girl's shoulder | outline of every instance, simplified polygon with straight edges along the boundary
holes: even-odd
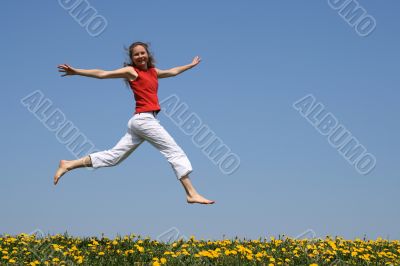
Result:
[[[147,73],[153,76],[156,76],[157,78],[157,71],[155,67],[151,67],[149,68],[145,71],[142,70],[142,71]]]

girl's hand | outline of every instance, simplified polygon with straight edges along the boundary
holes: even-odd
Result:
[[[63,77],[69,75],[76,75],[77,73],[76,69],[72,67],[67,64],[63,64],[58,66],[59,72],[61,72],[65,74],[61,75]]]
[[[194,57],[194,58],[191,64],[193,67],[200,63],[201,62],[201,58],[198,56]]]

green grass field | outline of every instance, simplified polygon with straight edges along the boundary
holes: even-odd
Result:
[[[66,235],[59,235],[40,237],[33,235],[21,234],[16,236],[4,235],[0,236],[0,265],[155,265],[308,265],[400,265],[400,242],[396,240],[392,241],[382,239],[370,240],[346,240],[342,238],[308,239],[299,240],[283,237],[276,239],[243,240],[239,239],[212,240],[198,240],[193,237],[187,240],[182,239],[168,243],[162,243],[148,238],[132,235],[110,239],[105,237],[99,238],[79,238]]]

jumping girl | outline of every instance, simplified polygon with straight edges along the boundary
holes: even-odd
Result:
[[[95,69],[79,69],[71,67],[70,65],[64,64],[58,66],[59,72],[63,72],[62,76],[77,75],[101,79],[114,78],[121,78],[126,80],[129,84],[133,92],[136,103],[135,113],[128,123],[128,131],[112,149],[93,153],[76,160],[61,160],[58,168],[54,176],[54,184],[56,185],[62,176],[67,172],[74,169],[82,167],[91,167],[96,168],[114,166],[118,164],[128,157],[138,146],[146,140],[164,155],[172,167],[176,176],[182,184],[185,190],[188,203],[212,204],[215,202],[205,198],[199,194],[193,186],[188,175],[192,172],[192,166],[186,155],[164,128],[160,124],[156,117],[161,108],[158,99],[158,78],[166,78],[175,76],[199,64],[201,60],[197,55],[190,64],[176,67],[166,70],[162,70],[155,68],[154,59],[148,48],[148,44],[141,42],[135,42],[129,46],[129,53],[130,63],[125,65],[125,67],[111,71]]]

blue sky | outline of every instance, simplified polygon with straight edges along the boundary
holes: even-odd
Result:
[[[122,1],[116,2],[88,1],[107,22],[107,27],[99,36],[93,37],[59,4],[63,1],[8,1],[1,6],[0,17],[2,36],[1,48],[2,120],[0,193],[1,211],[0,233],[18,234],[38,229],[50,234],[67,232],[76,236],[138,234],[155,238],[172,227],[177,228],[181,235],[203,238],[239,237],[254,238],[284,234],[294,237],[311,228],[318,237],[339,235],[348,238],[399,238],[400,213],[398,208],[400,128],[398,122],[399,74],[400,51],[398,3],[393,0],[382,3],[370,0],[360,3],[367,13],[376,20],[376,28],[368,37],[362,37],[325,1],[213,1],[189,2],[182,1],[154,2]],[[196,54],[203,59],[199,66],[176,77],[159,81],[159,100],[175,94],[240,158],[240,168],[231,175],[225,175],[165,113],[158,118],[187,154],[194,168],[191,180],[202,194],[218,202],[212,206],[192,206],[185,203],[184,192],[167,162],[157,150],[146,142],[119,166],[92,171],[79,169],[64,176],[56,188],[52,183],[52,177],[60,159],[74,159],[73,154],[34,114],[21,104],[21,99],[38,90],[99,149],[110,149],[125,133],[127,123],[134,110],[134,100],[131,92],[121,80],[99,80],[81,77],[60,78],[56,68],[58,64],[67,63],[80,68],[114,69],[120,67],[125,59],[124,47],[137,40],[150,42],[159,68],[164,69],[189,63]],[[367,175],[362,175],[292,105],[310,93],[376,158],[376,167]]]

